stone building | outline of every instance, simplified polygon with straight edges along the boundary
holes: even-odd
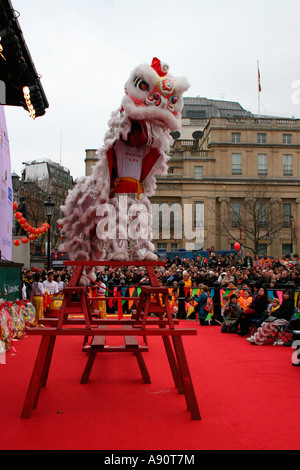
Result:
[[[217,250],[231,250],[237,240],[247,250],[277,256],[300,252],[300,241],[296,240],[300,227],[300,120],[283,118],[274,116],[258,116],[244,109],[239,103],[198,97],[186,97],[184,101],[181,130],[172,133],[173,141],[171,145],[168,176],[158,177],[156,194],[152,199],[154,221],[153,225],[154,241],[157,249],[175,253],[178,249],[195,250],[206,250],[213,244]],[[94,150],[86,150],[86,174],[89,175],[98,158],[98,152]],[[256,201],[256,214],[250,215],[252,200]],[[258,225],[254,235],[251,224]]]
[[[160,229],[159,238],[155,240],[157,248],[169,251],[206,249],[213,245],[219,250],[230,250],[237,240],[248,250],[255,252],[267,252],[275,257],[297,251],[297,233],[300,227],[300,208],[299,204],[300,174],[300,120],[274,117],[258,117],[242,109],[238,103],[220,102],[198,98],[186,98],[181,131],[173,136],[175,138],[171,151],[168,176],[158,178],[158,187],[152,202],[160,205],[166,203],[170,206],[180,204],[183,215],[186,207],[191,207],[193,230],[198,225],[201,231],[201,239],[198,243],[185,236],[184,229],[182,239],[177,239],[172,232],[169,239],[162,239]],[[258,207],[256,215],[258,230],[254,237],[253,230],[249,225],[251,200],[255,198]],[[166,217],[162,216],[160,225]],[[171,216],[171,228],[174,223]]]

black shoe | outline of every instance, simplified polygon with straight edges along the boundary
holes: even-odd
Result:
[[[293,341],[287,341],[289,342],[285,342],[284,345],[286,347],[291,347],[293,343]]]

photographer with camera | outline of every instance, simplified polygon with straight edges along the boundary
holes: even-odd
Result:
[[[230,296],[230,300],[223,313],[224,317],[224,321],[221,327],[221,332],[224,333],[236,333],[237,331],[237,326],[236,326],[242,310],[238,302],[237,296],[235,294],[231,294]]]

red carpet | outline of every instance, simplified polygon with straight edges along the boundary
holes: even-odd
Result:
[[[135,357],[130,354],[108,354],[98,355],[88,385],[80,385],[80,379],[86,363],[86,355],[81,351],[82,339],[74,337],[57,338],[55,349],[46,390],[42,389],[37,409],[33,411],[32,419],[21,421],[20,416],[40,341],[39,337],[27,337],[15,343],[17,351],[15,356],[8,356],[6,365],[0,365],[1,388],[0,429],[0,450],[44,449],[125,450],[227,450],[300,449],[300,369],[291,365],[292,349],[281,346],[252,346],[245,339],[235,335],[222,335],[219,327],[202,327],[190,321],[181,321],[182,327],[196,327],[199,335],[184,338],[184,343],[202,418],[202,421],[192,421],[187,410],[184,396],[178,394],[173,381],[161,338],[149,337],[149,352],[144,355],[152,381],[151,385],[145,385],[142,381]]]

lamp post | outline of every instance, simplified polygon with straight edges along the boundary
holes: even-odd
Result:
[[[53,215],[55,205],[57,205],[52,201],[52,197],[51,193],[48,197],[47,201],[44,202],[45,209],[47,218],[47,221],[50,226],[49,231],[48,229],[47,248],[47,269],[49,272],[51,263],[50,259],[51,253],[50,245],[51,235],[51,219]]]

